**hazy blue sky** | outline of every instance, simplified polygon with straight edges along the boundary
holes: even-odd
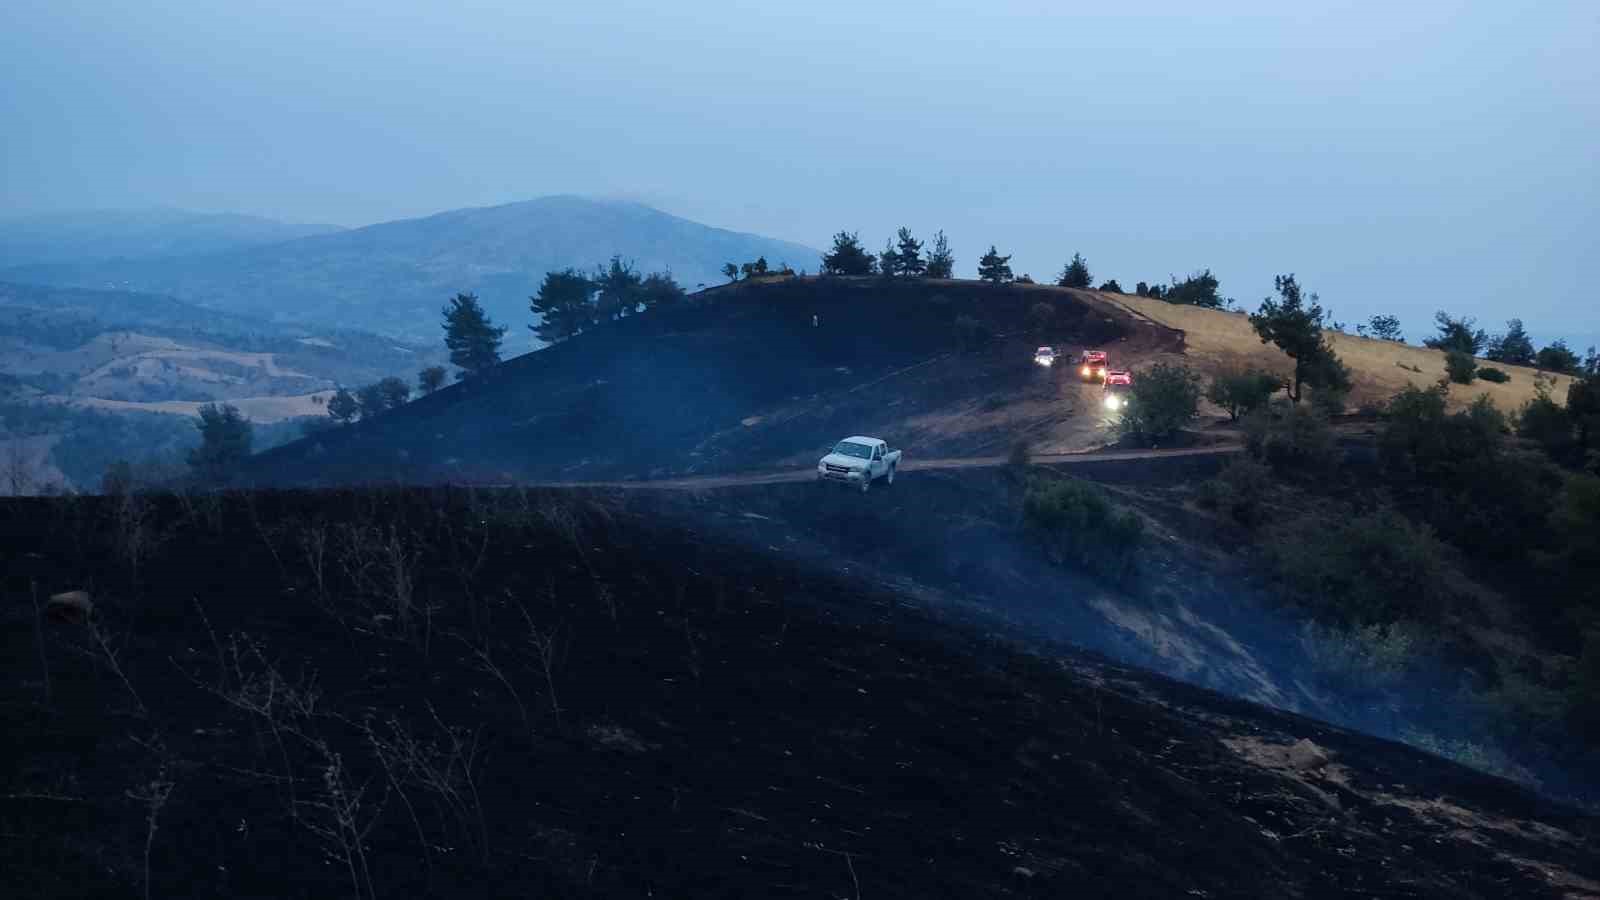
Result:
[[[1600,2],[1191,3],[942,2],[555,2],[278,0],[274,2],[7,0],[0,41],[7,74],[0,82],[0,209],[13,212],[158,204],[350,225],[563,192],[632,197],[708,223],[821,245],[842,226],[879,246],[896,225],[947,230],[967,272],[990,241],[1013,253],[1016,272],[1049,277],[1074,250],[1085,253],[1095,274],[1131,284],[1210,265],[1227,293],[1253,304],[1270,290],[1272,273],[1292,270],[1344,320],[1395,310],[1415,340],[1437,306],[1479,314],[1488,326],[1519,312],[1536,333],[1600,334],[1600,308],[1592,294],[1600,217]]]

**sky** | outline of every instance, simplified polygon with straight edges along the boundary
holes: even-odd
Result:
[[[1209,266],[1227,294],[1254,308],[1279,273],[1292,272],[1342,321],[1393,312],[1418,340],[1439,308],[1477,316],[1491,331],[1516,314],[1535,335],[1600,341],[1600,308],[1587,284],[1600,250],[1600,2],[1577,0],[1516,4],[1486,2],[1019,2],[662,2],[215,0],[7,0],[0,36],[0,212],[167,206],[353,225],[568,192],[638,200],[700,222],[823,246],[838,229],[857,231],[875,249],[902,224],[923,236],[944,228],[967,274],[991,242],[1035,279],[1052,278],[1075,251],[1085,255],[1097,279],[1161,281]]]

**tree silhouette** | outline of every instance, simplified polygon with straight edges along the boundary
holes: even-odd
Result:
[[[330,417],[342,424],[348,424],[360,414],[360,405],[355,396],[347,389],[340,387],[327,403],[327,409]],[[443,367],[435,367],[443,374]]]
[[[873,274],[876,267],[876,260],[860,245],[859,234],[841,231],[834,236],[832,250],[821,258],[821,269],[823,274],[841,276],[861,276]]]
[[[923,243],[915,239],[908,228],[900,227],[897,233],[896,247],[892,250],[886,250],[885,257],[890,266],[889,273],[899,277],[921,277],[927,269],[927,264],[921,253]]]
[[[590,301],[595,288],[590,280],[571,267],[562,271],[546,273],[538,293],[530,299],[530,309],[540,320],[538,324],[529,326],[541,340],[551,344],[568,339],[580,333],[593,323],[594,311]]]
[[[623,262],[620,256],[613,256],[606,267],[599,268],[592,282],[598,291],[595,304],[595,318],[600,321],[612,321],[634,313],[639,302],[639,289],[643,280],[631,264]]]
[[[940,230],[935,234],[932,246],[927,258],[925,274],[927,278],[950,279],[954,274],[954,257],[944,232]]]
[[[433,393],[444,385],[448,371],[442,366],[432,366],[422,369],[418,374],[418,386],[421,393],[425,395]]]
[[[218,479],[250,455],[253,438],[253,426],[234,405],[209,403],[199,408],[194,424],[201,435],[201,445],[188,452],[188,463],[200,476],[214,480]]]
[[[1009,264],[1010,255],[999,255],[996,246],[992,245],[988,251],[980,258],[978,270],[980,278],[993,284],[998,284],[1013,280],[1013,274]]]
[[[722,267],[721,272],[728,279],[730,283],[737,281],[739,276],[739,268],[734,262],[728,262]]]
[[[474,293],[458,293],[441,312],[444,318],[445,342],[450,352],[450,361],[464,371],[462,377],[475,375],[500,361],[499,349],[506,328],[493,324]]]
[[[1080,254],[1075,253],[1070,261],[1066,265],[1058,278],[1058,285],[1065,287],[1086,289],[1092,286],[1092,278],[1086,262]]]
[[[1332,391],[1349,390],[1349,372],[1328,344],[1322,332],[1325,314],[1316,294],[1311,294],[1309,307],[1293,275],[1275,276],[1275,287],[1281,299],[1265,298],[1258,312],[1250,316],[1250,321],[1263,343],[1273,343],[1295,362],[1294,374],[1288,389],[1288,397],[1297,404],[1301,398],[1303,384]]]

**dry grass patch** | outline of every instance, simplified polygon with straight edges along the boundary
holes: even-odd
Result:
[[[1121,295],[1099,294],[1107,302],[1114,303],[1168,327],[1185,331],[1187,357],[1207,375],[1228,368],[1253,365],[1287,375],[1292,369],[1292,362],[1273,346],[1262,344],[1244,313],[1177,305],[1149,298]],[[1330,342],[1341,359],[1351,368],[1354,385],[1349,405],[1384,401],[1409,385],[1427,388],[1445,376],[1445,353],[1427,348],[1329,332]],[[1535,369],[1487,362],[1507,372],[1512,379],[1504,385],[1481,381],[1452,389],[1451,408],[1463,408],[1480,394],[1487,394],[1498,408],[1510,413],[1535,396]],[[1564,399],[1571,377],[1554,375],[1553,397]]]

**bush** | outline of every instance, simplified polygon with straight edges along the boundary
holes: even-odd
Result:
[[[1245,370],[1226,373],[1214,378],[1205,396],[1208,400],[1228,412],[1231,420],[1237,421],[1241,416],[1265,405],[1282,386],[1282,380],[1277,376],[1257,370]]]
[[[957,342],[961,349],[968,351],[980,348],[989,342],[992,337],[992,331],[983,323],[970,315],[959,315],[954,322],[954,326]]]
[[[1136,515],[1113,505],[1096,486],[1077,480],[1038,481],[1029,486],[1023,501],[1023,521],[1040,539],[1053,561],[1083,569],[1106,578],[1122,581],[1134,572],[1136,555],[1144,535],[1143,522]]]
[[[1547,394],[1542,394],[1522,405],[1516,418],[1517,435],[1536,442],[1551,456],[1558,459],[1568,456],[1576,444],[1573,422],[1566,409],[1552,400]]]
[[[1455,349],[1446,354],[1446,369],[1449,380],[1453,383],[1462,384],[1470,384],[1474,379],[1477,368],[1476,360],[1469,354]]]
[[[1041,302],[1033,305],[1029,308],[1027,318],[1030,328],[1037,331],[1043,331],[1047,329],[1053,324],[1056,317],[1056,310],[1054,306],[1048,303]]]
[[[1008,464],[1015,469],[1025,469],[1031,464],[1032,452],[1031,443],[1026,439],[1019,439],[1013,443],[1008,456]]]
[[[1485,366],[1476,370],[1476,377],[1482,380],[1494,383],[1506,383],[1510,381],[1511,377],[1507,372],[1495,367]]]
[[[1186,366],[1159,363],[1135,377],[1119,427],[1124,435],[1149,443],[1170,437],[1196,418],[1201,391],[1198,376]]]
[[[1240,457],[1231,462],[1214,478],[1201,484],[1199,502],[1204,506],[1215,509],[1228,515],[1243,525],[1254,526],[1262,520],[1265,499],[1272,486],[1272,476],[1268,467],[1249,457]]]
[[[1422,642],[1415,627],[1402,623],[1335,628],[1304,623],[1298,641],[1303,660],[1319,678],[1347,690],[1356,687],[1375,689],[1397,685]]]
[[[1273,573],[1285,590],[1286,597],[1321,616],[1349,625],[1384,625],[1407,619],[1434,621],[1444,612],[1450,596],[1445,584],[1444,550],[1431,528],[1415,524],[1393,510],[1385,509],[1341,521],[1307,517],[1266,547]]]
[[[1255,458],[1281,470],[1303,469],[1319,470],[1331,467],[1339,458],[1339,452],[1325,416],[1316,409],[1288,402],[1279,402],[1260,409],[1245,417],[1243,424],[1247,448]]]

